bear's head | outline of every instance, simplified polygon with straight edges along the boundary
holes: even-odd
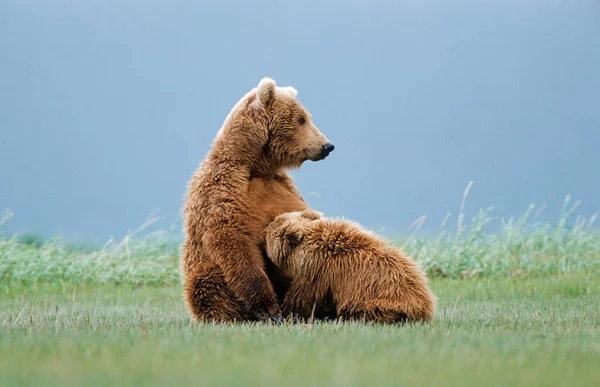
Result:
[[[263,148],[264,156],[278,166],[285,167],[299,167],[305,160],[318,161],[328,156],[334,147],[312,122],[312,116],[307,110],[297,99],[297,91],[292,87],[277,87],[274,81],[269,78],[263,78],[256,89],[256,106],[264,112],[267,118],[267,140]]]
[[[276,217],[265,229],[265,244],[267,256],[277,267],[289,275],[293,275],[301,269],[302,261],[291,256],[298,251],[295,249],[300,245],[305,235],[310,232],[312,226],[322,219],[322,214],[316,211],[310,210],[299,211],[284,213]]]
[[[271,174],[282,168],[298,168],[305,160],[318,161],[328,156],[334,147],[312,122],[312,116],[297,99],[297,91],[292,87],[278,87],[271,78],[263,78],[258,85],[244,96],[231,111],[215,140],[213,157],[221,157],[249,165],[254,175]]]

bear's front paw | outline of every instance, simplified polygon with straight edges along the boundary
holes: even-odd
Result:
[[[252,309],[251,314],[259,321],[268,321],[272,322],[279,323],[283,321],[281,310],[278,304],[275,303],[269,306],[264,305],[264,306]]]

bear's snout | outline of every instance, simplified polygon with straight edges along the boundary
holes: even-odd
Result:
[[[335,148],[335,147],[332,143],[328,142],[326,144],[322,145],[321,155],[321,159],[323,159],[327,157]]]

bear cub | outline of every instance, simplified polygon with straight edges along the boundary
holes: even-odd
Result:
[[[360,320],[384,323],[413,322],[429,322],[434,315],[436,299],[429,288],[428,280],[416,261],[402,254],[399,249],[388,245],[380,238],[353,222],[324,218],[321,213],[310,210],[282,213],[265,228],[266,251],[269,258],[281,270],[293,279],[282,306],[284,316],[293,315],[298,318],[304,319],[312,317],[332,317],[344,320]]]

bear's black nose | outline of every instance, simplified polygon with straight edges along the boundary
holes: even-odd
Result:
[[[335,148],[335,146],[331,143],[328,142],[322,146],[323,152],[326,156],[327,155],[332,152]]]

